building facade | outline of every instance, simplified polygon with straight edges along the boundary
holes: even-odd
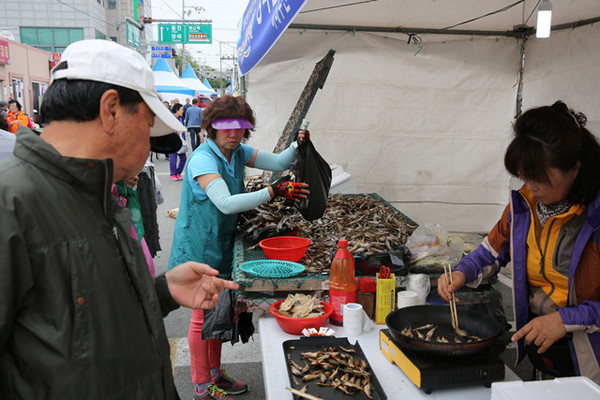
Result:
[[[39,107],[39,101],[49,83],[49,72],[53,62],[60,58],[60,54],[71,43],[85,39],[108,39],[139,50],[152,41],[152,29],[145,29],[140,32],[135,23],[142,16],[151,17],[151,0],[71,0],[67,1],[55,0],[0,0],[0,39],[7,43],[12,58],[5,64],[0,63],[0,99],[6,100],[12,98],[19,100],[28,114]],[[44,54],[45,61],[40,62],[40,54]]]

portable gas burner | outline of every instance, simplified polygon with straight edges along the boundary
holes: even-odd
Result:
[[[429,394],[435,389],[482,384],[490,388],[492,382],[503,381],[505,374],[504,362],[496,355],[488,351],[473,355],[458,357],[447,357],[424,354],[419,354],[398,344],[392,337],[388,329],[381,329],[380,334],[380,348],[384,356],[391,362],[399,366],[400,368],[415,385]]]

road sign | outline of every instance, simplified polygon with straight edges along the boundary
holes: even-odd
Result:
[[[172,53],[166,53],[156,52],[152,52],[151,56],[152,58],[156,58],[171,59],[172,57]]]
[[[127,28],[127,44],[133,47],[138,48],[140,45],[140,32],[138,28],[129,23],[126,24]]]
[[[174,23],[172,24],[159,24],[158,31],[158,43],[179,43],[184,44],[188,43],[193,44],[212,44],[212,24],[180,24]]]
[[[170,46],[153,46],[155,45],[151,46],[151,50],[153,51],[164,52],[170,52],[172,51],[172,47]]]

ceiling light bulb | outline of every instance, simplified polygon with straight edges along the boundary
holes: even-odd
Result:
[[[550,35],[551,26],[552,10],[552,5],[549,0],[543,0],[540,5],[538,9],[538,13],[536,31],[536,38],[548,38]]]

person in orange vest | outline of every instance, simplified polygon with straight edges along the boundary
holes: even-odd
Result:
[[[22,108],[19,102],[15,100],[10,100],[8,103],[9,110],[7,116],[7,121],[10,127],[10,131],[14,134],[18,129],[20,125],[34,129],[34,127],[31,121],[27,115],[22,111]]]

